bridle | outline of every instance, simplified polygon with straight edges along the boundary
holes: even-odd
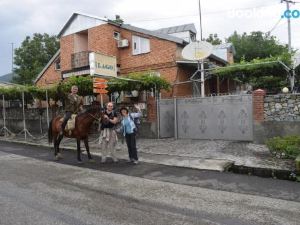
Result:
[[[92,117],[96,120],[100,122],[101,120],[101,118],[98,118],[90,113],[87,114]]]

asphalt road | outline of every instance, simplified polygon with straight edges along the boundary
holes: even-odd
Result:
[[[57,162],[53,161],[53,152],[48,149],[4,142],[0,142],[0,225],[36,224],[173,224],[299,224],[300,218],[300,183],[242,175],[164,166],[144,163],[135,166],[123,161],[117,164],[110,163],[100,164],[100,160],[95,156],[96,163],[77,164],[75,151],[64,151],[64,160]]]

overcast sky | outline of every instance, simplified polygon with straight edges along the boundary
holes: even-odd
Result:
[[[179,25],[187,23],[194,23],[199,32],[198,0],[87,0],[82,1],[74,0],[0,0],[0,27],[1,31],[0,48],[0,75],[10,72],[12,63],[11,56],[12,55],[10,43],[14,42],[14,47],[19,47],[26,36],[35,33],[41,33],[58,34],[73,12],[80,12],[101,17],[105,16],[112,19],[118,14],[124,19],[125,23],[147,29],[156,29],[164,27]],[[287,6],[279,0],[201,0],[202,11],[203,37],[207,37],[211,33],[217,33],[222,40],[230,35],[236,30],[238,33],[256,31],[261,31],[265,32],[269,31],[277,24],[271,35],[276,35],[281,43],[287,43],[287,19],[279,19]],[[300,50],[300,18],[295,19],[291,19],[292,27],[292,47]],[[300,10],[300,3],[291,6],[292,9]]]

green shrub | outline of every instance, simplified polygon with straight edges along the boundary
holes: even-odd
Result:
[[[266,144],[272,154],[279,158],[288,158],[295,159],[300,153],[300,136],[286,136],[284,137],[275,137],[268,140],[267,140]]]

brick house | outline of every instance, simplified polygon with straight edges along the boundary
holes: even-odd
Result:
[[[196,39],[196,30],[194,24],[189,24],[152,31],[136,27],[126,24],[117,24],[105,18],[101,18],[77,13],[74,13],[63,27],[58,36],[60,39],[60,48],[36,78],[35,83],[38,87],[56,83],[70,76],[90,75],[89,53],[93,52],[116,57],[117,63],[117,73],[119,77],[133,72],[148,71],[150,70],[167,79],[173,85],[171,92],[162,92],[162,97],[185,96],[193,96],[193,83],[186,83],[178,85],[176,83],[188,80],[195,71],[197,67],[197,63],[182,59],[181,52],[184,46]],[[207,95],[214,93],[227,93],[235,90],[235,86],[233,81],[227,80],[220,81],[217,77],[212,77],[205,82],[205,91]],[[232,62],[233,53],[232,48],[227,46],[219,48],[226,52],[221,54],[215,49],[213,54],[206,60],[207,67],[215,65],[223,66]]]

